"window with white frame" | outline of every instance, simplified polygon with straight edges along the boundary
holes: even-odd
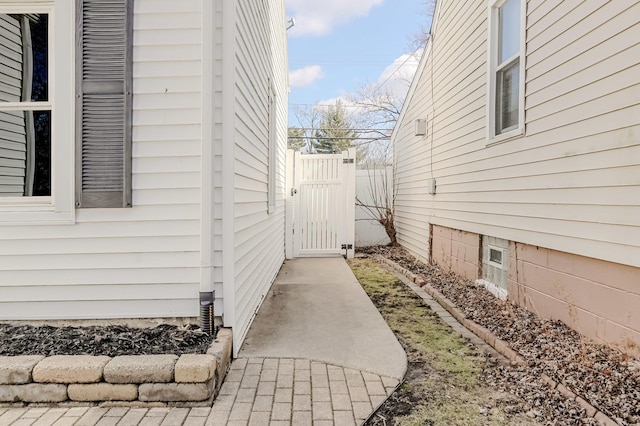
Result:
[[[74,219],[73,196],[73,107],[74,35],[74,3],[67,0],[25,0],[18,2],[0,2],[0,225],[36,223],[72,223]]]
[[[522,134],[524,130],[524,39],[525,5],[524,0],[491,0],[489,10],[489,23],[490,33],[489,56],[488,61],[489,65],[488,118],[489,140],[498,140]]]

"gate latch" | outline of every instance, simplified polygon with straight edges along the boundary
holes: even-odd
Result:
[[[340,248],[344,250],[353,249],[353,245],[351,244],[342,244]]]
[[[297,189],[293,188],[291,188],[291,196],[295,196],[293,195],[297,194]]]
[[[343,164],[352,164],[354,163],[354,159],[352,158],[344,158],[343,160]]]

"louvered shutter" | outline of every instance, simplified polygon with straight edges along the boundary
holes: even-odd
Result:
[[[131,207],[131,153],[132,63],[132,0],[77,0],[78,33],[77,40],[77,125],[76,136],[78,143],[76,154],[77,171],[76,176],[76,203],[78,207]]]

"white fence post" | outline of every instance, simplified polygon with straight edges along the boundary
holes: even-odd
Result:
[[[355,195],[355,186],[356,182],[355,178],[356,162],[356,148],[350,148],[347,152],[343,152],[349,160],[354,160],[346,163],[343,177],[344,181],[345,199],[345,206],[346,210],[345,215],[345,231],[344,236],[347,247],[351,244],[351,248],[347,250],[347,258],[353,258],[355,253],[355,206],[356,202]]]
[[[286,167],[285,190],[285,255],[286,259],[294,259],[294,232],[295,196],[293,192],[294,188],[293,176],[294,176],[294,150],[287,150],[286,155]]]

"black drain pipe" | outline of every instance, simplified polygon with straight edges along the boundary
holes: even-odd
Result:
[[[215,291],[209,292],[200,292],[199,296],[200,304],[200,313],[198,325],[204,332],[215,337],[214,314],[214,309]]]

